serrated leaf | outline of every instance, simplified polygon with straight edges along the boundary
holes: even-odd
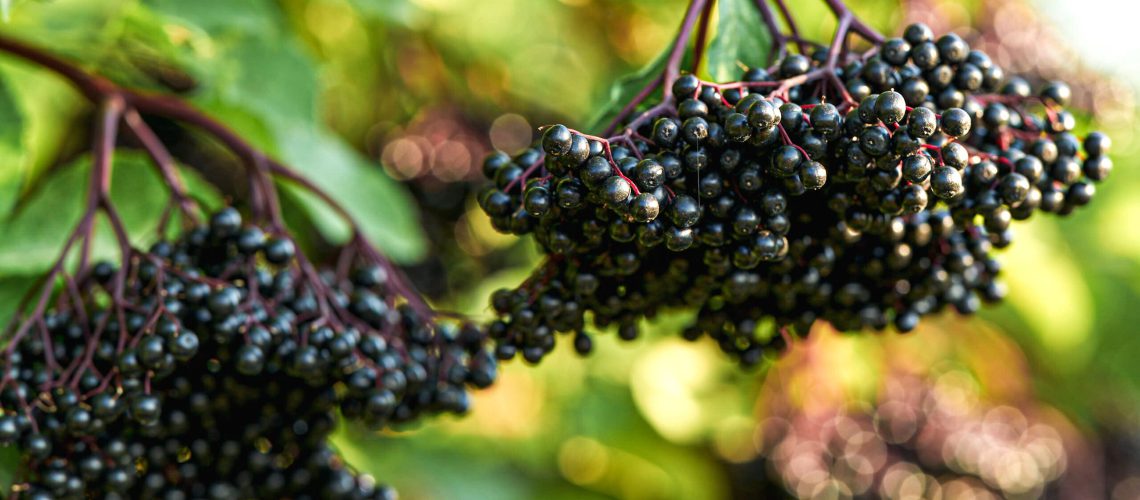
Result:
[[[37,275],[47,270],[55,260],[72,229],[83,215],[90,169],[90,158],[85,157],[66,167],[47,180],[9,220],[0,225],[0,276],[20,276]],[[164,182],[145,156],[134,152],[117,152],[114,165],[111,198],[135,246],[146,244],[154,237],[154,232],[168,199],[168,192]],[[105,222],[101,220],[92,245],[94,258],[117,258],[117,245]],[[184,168],[183,175],[197,196],[206,199],[207,205],[216,204],[217,196],[205,182],[194,178],[194,174]]]
[[[10,85],[8,76],[0,73],[0,135],[0,219],[6,217],[15,204],[28,169],[26,135],[26,122],[24,113]]]
[[[650,62],[635,73],[624,76],[614,83],[609,92],[609,100],[604,104],[590,121],[585,130],[596,131],[605,126],[644,88],[652,81],[663,73],[669,57],[670,47],[667,47]]]
[[[283,159],[332,196],[349,211],[361,226],[364,235],[395,261],[406,262],[417,260],[425,254],[427,244],[412,199],[400,185],[385,174],[378,163],[368,161],[336,135],[309,127],[294,127],[285,131],[278,141]],[[325,237],[333,242],[344,242],[350,235],[349,228],[341,218],[314,195],[286,183],[288,192],[297,198],[316,222]]]
[[[719,0],[718,5],[716,33],[706,51],[708,73],[717,81],[728,81],[735,80],[741,72],[739,64],[755,67],[766,65],[771,42],[771,36],[754,4],[751,0]]]

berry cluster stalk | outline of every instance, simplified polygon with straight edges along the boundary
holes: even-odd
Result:
[[[98,108],[91,149],[93,160],[85,210],[64,244],[60,254],[40,281],[37,292],[26,296],[9,326],[4,353],[10,365],[12,352],[24,337],[37,331],[43,332],[44,314],[57,288],[62,286],[64,297],[73,297],[71,308],[82,314],[77,291],[89,271],[91,246],[98,216],[103,215],[112,230],[123,262],[142,254],[131,247],[130,238],[110,196],[115,146],[123,125],[145,150],[170,192],[169,203],[164,209],[158,228],[161,235],[174,217],[178,216],[185,228],[201,224],[200,210],[181,179],[174,159],[161,140],[143,119],[143,115],[159,116],[186,124],[208,133],[242,160],[249,179],[249,203],[254,222],[265,224],[271,234],[287,237],[274,180],[290,181],[317,196],[350,225],[352,235],[341,257],[345,263],[358,257],[382,266],[389,274],[394,292],[406,299],[411,307],[424,317],[437,316],[389,259],[366,239],[354,217],[331,196],[300,173],[260,151],[228,127],[181,100],[170,96],[144,93],[123,87],[105,78],[86,72],[74,64],[13,39],[0,36],[0,50],[62,76]],[[125,311],[118,307],[130,267],[125,265],[118,268],[109,286],[117,309],[115,316],[120,326],[120,346],[128,341],[123,318]],[[335,324],[347,320],[332,301],[331,290],[321,289],[319,305],[323,317]],[[302,271],[313,284],[321,285],[316,268],[301,252],[296,256]],[[74,388],[87,365],[68,366],[64,373],[77,375],[67,384]],[[92,344],[97,343],[111,315],[89,336]],[[50,336],[43,333],[48,365],[53,366]],[[78,252],[76,272],[68,272],[73,252]],[[66,381],[49,380],[44,383],[45,390]],[[0,390],[10,382],[10,373],[6,371]]]

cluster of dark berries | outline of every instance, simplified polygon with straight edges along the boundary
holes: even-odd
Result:
[[[134,252],[121,267],[98,263],[59,291],[50,309],[30,316],[9,333],[0,392],[0,443],[20,446],[24,459],[15,489],[32,498],[391,498],[395,493],[346,467],[326,444],[338,413],[376,429],[438,412],[462,413],[468,409],[466,386],[486,387],[496,376],[496,361],[479,327],[435,318],[434,313],[413,299],[389,264],[352,253],[335,269],[318,271],[296,250],[291,239],[245,224],[236,209],[225,209],[213,215],[207,227],[191,229],[175,241],[156,243],[148,252]]]
[[[1038,210],[1064,215],[1088,202],[1111,168],[1108,137],[1095,131],[1082,140],[1073,135],[1074,116],[1065,110],[1071,91],[1061,82],[1045,83],[1035,95],[1023,78],[1004,79],[1001,69],[955,34],[934,38],[928,27],[916,23],[869,53],[849,55],[839,66],[822,48],[810,55],[790,54],[770,69],[750,68],[738,82],[716,84],[685,74],[671,83],[672,96],[643,112],[614,137],[594,137],[557,125],[545,128],[539,143],[513,157],[498,151],[484,161],[484,174],[493,182],[478,199],[496,229],[520,235],[533,234],[549,258],[520,288],[496,292],[492,304],[500,319],[490,327],[500,357],[538,361],[554,347],[556,333],[570,333],[579,352],[590,351],[588,316],[599,329],[615,323],[622,338],[637,337],[639,320],[663,310],[696,310],[697,318],[683,333],[688,339],[708,336],[747,365],[758,362],[766,350],[780,351],[793,333],[803,335],[820,319],[848,332],[862,328],[912,330],[922,316],[952,308],[966,315],[1004,296],[992,250],[1011,243],[1010,221],[1028,218]]]

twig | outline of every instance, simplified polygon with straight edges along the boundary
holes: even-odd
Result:
[[[705,5],[702,11],[697,32],[697,37],[694,46],[694,59],[692,67],[692,72],[696,74],[699,70],[705,50],[705,46],[710,20],[712,10],[716,3],[716,0],[709,0]]]
[[[664,100],[670,101],[672,97],[672,84],[680,76],[680,67],[686,45],[700,14],[709,0],[693,0],[689,7],[670,53],[667,63],[664,76]]]
[[[134,109],[128,109],[124,115],[124,120],[128,127],[143,146],[163,178],[171,192],[171,196],[184,217],[195,223],[200,222],[198,216],[198,209],[193,199],[188,196],[184,184],[178,174],[174,160],[162,142]]]

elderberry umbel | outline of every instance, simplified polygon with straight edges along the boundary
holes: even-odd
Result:
[[[1062,82],[1046,82],[1033,94],[1028,80],[1007,77],[991,59],[952,33],[935,38],[928,27],[916,24],[867,52],[828,53],[826,48],[788,55],[769,68],[749,68],[737,82],[713,84],[688,73],[675,78],[658,103],[640,106],[612,137],[588,135],[558,124],[544,128],[536,145],[513,156],[497,151],[486,158],[482,169],[491,183],[478,200],[498,231],[534,236],[548,258],[518,289],[497,291],[491,303],[499,318],[489,329],[502,359],[518,354],[535,363],[552,350],[559,332],[574,336],[574,347],[584,353],[591,349],[590,329],[616,325],[622,339],[637,338],[639,321],[665,310],[695,310],[696,318],[683,332],[688,339],[708,336],[747,365],[758,362],[766,350],[783,350],[792,334],[805,335],[817,320],[847,330],[896,328],[904,333],[916,327],[921,316],[951,309],[967,315],[1005,296],[992,250],[1012,243],[1011,223],[1040,211],[1065,215],[1088,203],[1111,170],[1108,137],[1096,131],[1080,139],[1073,132],[1075,117],[1066,108],[1071,90]]]
[[[467,386],[486,387],[496,378],[496,362],[481,330],[472,324],[441,318],[410,295],[403,280],[387,262],[350,245],[335,268],[316,269],[286,235],[244,223],[236,209],[225,209],[213,215],[207,225],[187,230],[177,240],[156,242],[147,252],[133,251],[121,266],[101,262],[77,273],[78,279],[59,292],[44,313],[17,325],[6,348],[0,394],[0,443],[19,446],[25,456],[15,488],[32,498],[314,498],[392,498],[395,493],[348,468],[326,444],[338,413],[376,429],[440,412],[463,413],[468,408]]]

